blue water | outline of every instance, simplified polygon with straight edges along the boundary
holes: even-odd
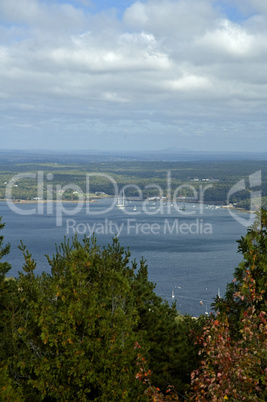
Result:
[[[159,203],[145,205],[146,212],[143,211],[144,204],[140,202],[129,203],[124,211],[115,207],[107,212],[106,210],[113,200],[109,199],[103,199],[98,202],[89,204],[89,211],[81,204],[76,214],[72,213],[77,204],[64,204],[64,212],[62,216],[62,223],[56,220],[60,212],[60,204],[53,204],[47,214],[47,205],[43,204],[44,214],[22,215],[26,211],[38,209],[35,204],[15,204],[21,214],[12,211],[5,202],[0,202],[0,214],[6,224],[4,231],[5,241],[11,243],[11,251],[8,259],[12,266],[8,276],[16,276],[22,268],[23,262],[22,252],[17,247],[21,238],[37,262],[36,274],[50,270],[44,254],[52,255],[55,251],[55,244],[60,244],[66,236],[70,238],[76,229],[80,238],[91,233],[94,229],[99,244],[103,246],[111,242],[117,229],[122,230],[119,237],[121,245],[130,248],[132,259],[140,260],[143,255],[148,265],[149,280],[156,284],[156,292],[170,303],[176,299],[178,310],[183,313],[188,313],[196,316],[210,311],[210,304],[220,288],[220,295],[224,294],[226,284],[231,281],[234,270],[243,257],[237,253],[237,240],[246,233],[247,228],[238,223],[229,213],[227,209],[215,209],[204,207],[202,212],[198,205],[186,204],[186,217],[169,204],[162,205],[158,213]],[[247,213],[235,212],[244,218],[248,217]]]

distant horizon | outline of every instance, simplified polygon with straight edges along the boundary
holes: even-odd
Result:
[[[185,150],[181,151],[175,150],[116,150],[98,150],[94,149],[82,150],[65,150],[33,149],[23,150],[8,149],[4,150],[0,150],[0,163],[12,163],[17,160],[24,164],[31,163],[38,163],[38,161],[44,163],[48,162],[57,163],[81,163],[92,162],[96,163],[109,162],[159,162],[173,163],[174,162],[180,163],[209,162],[235,161],[239,162],[246,161],[264,162],[267,161],[267,152],[250,152],[240,151],[236,152],[214,151],[205,151]]]
[[[13,152],[16,153],[31,153],[35,152],[40,153],[47,153],[74,154],[79,153],[79,154],[91,152],[89,153],[116,153],[123,154],[121,153],[132,154],[154,153],[177,154],[191,153],[200,154],[248,154],[267,154],[267,150],[259,151],[233,151],[213,150],[209,150],[183,149],[147,149],[138,150],[138,149],[90,149],[68,149],[32,148],[23,149],[11,148],[0,149],[0,154],[3,153]]]

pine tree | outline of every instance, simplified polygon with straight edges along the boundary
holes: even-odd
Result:
[[[247,235],[239,240],[239,251],[243,253],[244,258],[235,271],[233,283],[228,285],[225,298],[216,300],[215,307],[218,311],[217,316],[207,321],[203,334],[198,340],[202,347],[200,367],[192,373],[192,391],[190,395],[192,400],[201,401],[211,400],[218,401],[224,400],[239,401],[244,400],[248,401],[263,402],[267,400],[267,270],[267,211],[262,210],[252,227],[248,229]]]
[[[254,224],[248,229],[247,234],[238,241],[238,250],[243,256],[243,260],[235,270],[233,282],[227,285],[225,297],[221,299],[217,297],[213,306],[215,310],[222,313],[226,313],[232,334],[238,334],[240,320],[242,313],[250,307],[254,306],[258,312],[266,309],[265,301],[267,297],[267,211],[262,209],[258,214]],[[261,298],[254,298],[255,291]]]
[[[4,237],[2,234],[0,237],[0,260],[4,257],[8,255],[10,251],[10,244],[3,245],[4,241]],[[11,267],[9,263],[7,262],[0,262],[0,283],[2,283],[5,279],[7,273],[10,269]],[[2,217],[0,217],[0,230],[3,230],[6,224],[2,223]]]
[[[29,253],[22,247],[25,259],[24,272],[20,274],[18,283],[24,315],[20,320],[20,326],[17,330],[17,340],[21,346],[16,365],[13,371],[26,396],[36,401],[46,398],[50,400],[108,401],[129,400],[141,400],[145,386],[135,379],[137,352],[134,346],[138,336],[133,330],[137,323],[138,317],[131,288],[131,281],[134,275],[133,268],[128,265],[129,256],[115,239],[112,245],[103,250],[87,238],[81,244],[76,237],[71,244],[65,241],[49,261],[51,268],[51,275],[43,274],[39,277],[34,275],[35,265]]]
[[[17,346],[13,336],[14,330],[15,332],[19,313],[19,302],[17,292],[16,279],[6,277],[6,275],[12,267],[7,261],[3,262],[0,261],[0,393],[2,400],[23,401],[20,389],[15,390],[15,385],[13,379],[9,377],[10,370]],[[7,257],[10,251],[10,244],[4,245],[4,236],[0,235],[0,260],[5,257]],[[0,230],[4,229],[5,225],[2,221],[2,217],[0,217]]]
[[[10,333],[10,329],[9,325],[10,319],[10,311],[11,305],[10,293],[13,285],[13,281],[8,279],[6,276],[11,267],[9,263],[0,261],[0,359],[4,358],[9,354],[10,350],[10,341],[9,337]],[[4,237],[2,234],[0,237],[0,260],[8,255],[10,251],[10,244],[4,245]],[[0,230],[4,229],[5,225],[2,221],[2,217],[0,217]]]
[[[0,399],[9,398],[20,401],[92,400],[97,401],[139,400],[147,401],[150,390],[155,397],[156,388],[160,387],[164,394],[170,384],[176,386],[178,393],[183,395],[188,387],[191,370],[196,367],[198,347],[192,343],[192,331],[198,331],[198,321],[186,316],[177,318],[176,305],[170,306],[154,293],[155,285],[148,280],[147,267],[143,259],[137,272],[137,264],[130,261],[130,253],[120,246],[118,239],[114,239],[112,244],[103,249],[98,246],[95,239],[86,238],[81,242],[76,237],[71,241],[65,240],[48,261],[51,267],[51,273],[36,274],[36,263],[22,242],[20,248],[24,257],[23,270],[16,279],[2,282],[9,285],[7,296],[3,301],[3,311],[7,311],[5,325],[2,330],[1,358],[0,373],[8,387],[0,387]],[[139,381],[141,366],[146,361],[143,381]],[[146,376],[151,372],[149,389]],[[141,345],[141,355],[139,348],[135,345]]]
[[[148,365],[152,372],[151,381],[154,386],[159,388],[164,394],[170,385],[174,386],[176,391],[181,395],[184,395],[190,384],[190,379],[191,371],[195,369],[198,365],[198,353],[199,347],[192,342],[193,335],[201,330],[203,323],[202,319],[197,320],[189,316],[178,316],[175,303],[171,306],[154,292],[155,286],[152,282],[148,281],[148,270],[144,260],[141,260],[139,269],[133,284],[137,310],[140,317],[136,331],[140,334],[139,341],[142,347],[142,352],[148,363]],[[147,351],[141,343],[142,338],[144,343],[149,348]]]

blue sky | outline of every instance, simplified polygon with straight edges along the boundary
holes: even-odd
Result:
[[[138,1],[46,0],[0,0],[0,136],[2,149],[78,149],[132,150],[189,149],[203,151],[267,151],[267,2],[263,0],[156,0]]]
[[[67,2],[75,7],[79,7],[91,13],[96,13],[114,9],[117,11],[119,16],[123,16],[125,10],[136,2],[132,0],[116,0],[118,1],[113,0],[107,1],[109,0],[100,0],[96,1],[92,0],[76,0],[72,1]],[[224,12],[227,17],[234,21],[239,21],[244,19],[244,12],[240,9],[231,1],[221,1],[219,0],[214,2],[214,6],[220,8],[222,12]],[[54,3],[62,4],[66,4],[66,0],[58,0]],[[47,3],[47,1],[43,1],[43,3]]]
[[[60,0],[49,0],[51,4],[52,3],[56,3],[62,5],[68,3],[72,5],[76,8],[81,8],[88,12],[93,13],[104,12],[108,10],[113,9],[117,10],[119,15],[121,16],[125,10],[126,9],[134,3],[134,1],[130,0],[119,0],[117,1],[113,0],[107,1],[109,0],[100,0],[96,1],[92,0],[74,0],[70,1]],[[43,0],[43,4],[47,3],[48,2]]]

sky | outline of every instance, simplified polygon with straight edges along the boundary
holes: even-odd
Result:
[[[123,150],[134,151],[149,150],[240,151],[267,152],[267,0],[147,0],[141,1],[119,0],[0,0],[0,149],[42,150]]]

